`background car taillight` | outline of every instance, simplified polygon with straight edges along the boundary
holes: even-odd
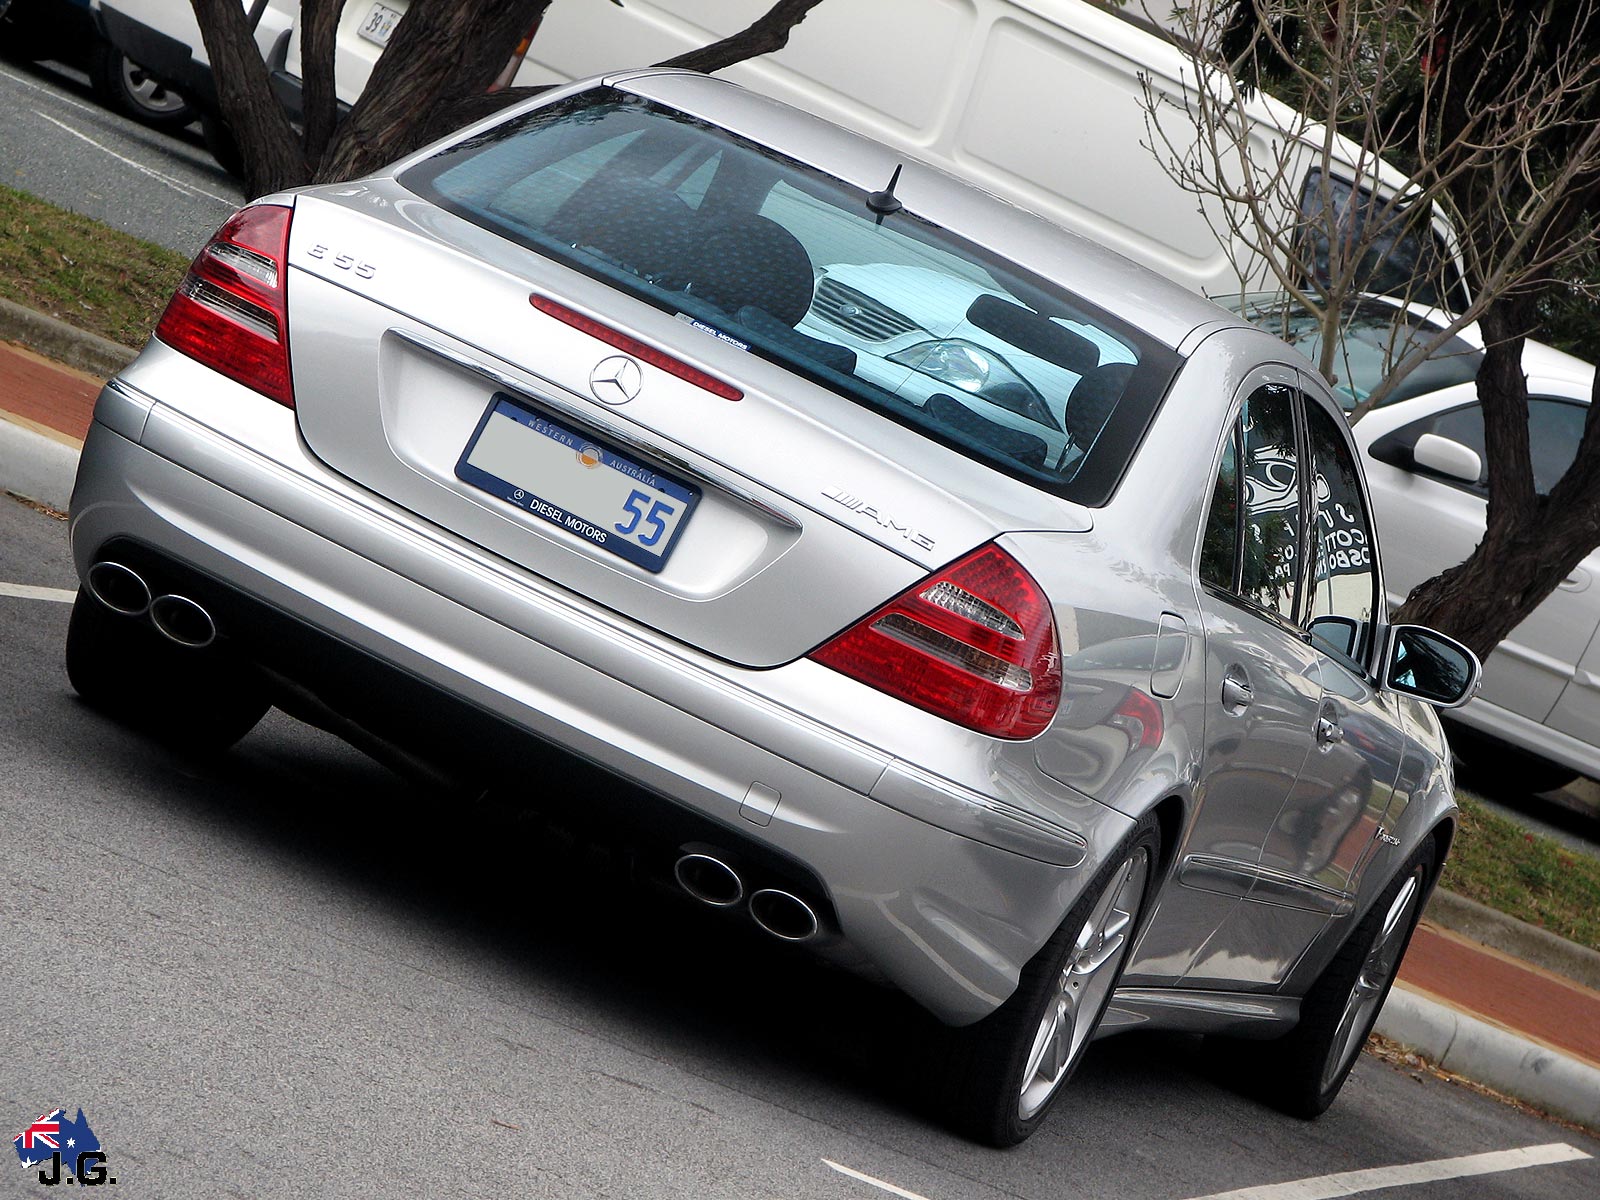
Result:
[[[942,569],[810,655],[811,659],[958,724],[996,737],[1022,739],[1043,732],[1057,711],[1062,684],[1057,639],[1051,606],[1036,582],[1010,555],[991,543]]]
[[[292,210],[278,205],[253,205],[240,210],[222,226],[196,258],[156,327],[156,336],[170,346],[282,404],[293,407],[287,339],[286,256]]]

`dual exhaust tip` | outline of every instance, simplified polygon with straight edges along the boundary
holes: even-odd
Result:
[[[87,587],[100,603],[114,612],[135,619],[147,617],[160,633],[175,644],[194,649],[205,648],[215,641],[217,634],[215,622],[205,608],[186,596],[168,593],[156,594],[140,574],[124,564],[107,559],[91,565],[85,580]]]
[[[732,909],[746,902],[746,885],[738,871],[720,857],[703,851],[688,850],[675,862],[674,875],[680,887],[697,900],[712,907]],[[749,915],[759,928],[782,941],[797,943],[809,941],[821,932],[821,922],[812,904],[791,892],[776,888],[761,888],[749,893],[747,902]]]

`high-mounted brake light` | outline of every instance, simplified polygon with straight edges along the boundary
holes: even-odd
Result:
[[[532,294],[529,301],[536,309],[601,341],[726,400],[739,401],[744,397],[742,391],[643,342],[541,295]]]
[[[1036,582],[1010,555],[990,543],[929,577],[809,656],[823,664],[953,722],[995,737],[1024,740],[1047,728],[1060,703],[1061,679],[1057,637],[1051,606]]]
[[[252,205],[237,212],[217,232],[197,256],[157,325],[156,336],[168,345],[284,405],[294,407],[287,340],[286,257],[292,209],[276,205]]]

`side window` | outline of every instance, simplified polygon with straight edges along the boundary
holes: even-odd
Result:
[[[1573,463],[1585,423],[1587,408],[1580,403],[1551,398],[1529,397],[1529,429],[1530,449],[1536,489],[1539,495],[1546,496]],[[1486,440],[1481,407],[1473,403],[1416,423],[1402,431],[1408,443],[1423,433],[1430,432],[1460,443],[1486,457]],[[1487,488],[1487,466],[1473,489],[1483,494]]]
[[[1241,427],[1244,508],[1240,594],[1247,600],[1290,621],[1294,620],[1298,588],[1300,532],[1302,524],[1293,398],[1292,390],[1279,385],[1265,385],[1251,395],[1244,406]]]
[[[1312,576],[1307,612],[1307,625],[1315,643],[1358,662],[1365,660],[1376,602],[1376,582],[1370,521],[1366,513],[1354,458],[1336,420],[1321,407],[1308,401],[1305,408],[1313,474]]]
[[[1202,582],[1223,591],[1234,591],[1237,587],[1239,503],[1238,448],[1239,434],[1236,425],[1230,432],[1215,482],[1200,554],[1200,574]]]

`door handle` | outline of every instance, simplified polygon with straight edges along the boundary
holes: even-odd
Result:
[[[1253,700],[1253,691],[1242,671],[1235,667],[1229,669],[1222,682],[1222,705],[1230,711],[1239,711],[1251,704]]]
[[[1326,748],[1344,742],[1344,734],[1342,728],[1336,719],[1321,715],[1316,722],[1316,736],[1319,747]]]

